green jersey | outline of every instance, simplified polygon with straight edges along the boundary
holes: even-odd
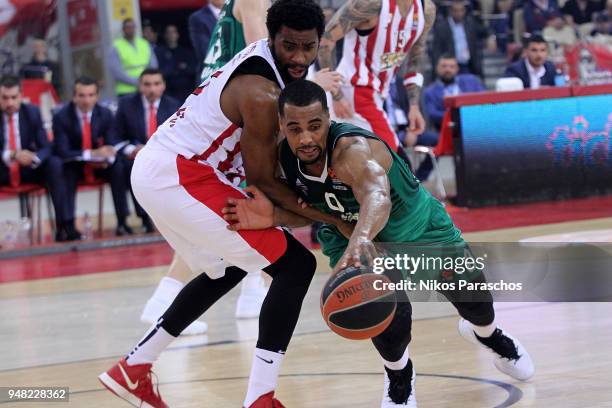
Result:
[[[390,215],[386,225],[374,239],[379,242],[436,244],[459,243],[463,242],[460,231],[456,228],[442,204],[423,188],[404,162],[392,149],[388,148],[392,158],[392,164],[387,174],[389,179],[392,205]],[[360,206],[355,197],[351,188],[335,177],[333,170],[332,153],[338,140],[343,137],[359,136],[379,140],[375,135],[368,131],[350,124],[332,122],[327,137],[327,153],[326,166],[321,177],[311,176],[303,172],[299,160],[292,152],[286,140],[283,141],[280,150],[280,163],[288,184],[310,205],[326,213],[338,216],[347,222],[356,223],[358,219]],[[342,254],[347,241],[334,226],[324,225],[318,235],[324,253],[330,257],[333,266]]]
[[[205,57],[203,70],[201,74],[201,82],[205,81],[209,76],[228,62],[239,52],[246,47],[243,27],[242,23],[237,20],[233,14],[233,8],[236,0],[226,0],[225,4],[220,13],[219,18],[212,32],[206,57]]]

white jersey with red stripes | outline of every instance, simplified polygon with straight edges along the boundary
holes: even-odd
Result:
[[[372,88],[386,99],[390,83],[412,46],[422,34],[425,24],[425,18],[421,0],[412,0],[412,6],[406,17],[402,17],[396,0],[382,0],[382,6],[377,26],[367,35],[360,36],[356,30],[352,30],[344,36],[343,55],[337,69],[343,76],[349,80],[352,86],[363,86]]]
[[[186,100],[180,109],[160,126],[147,144],[162,146],[167,150],[189,159],[205,163],[218,170],[235,183],[244,178],[244,171],[242,158],[240,150],[240,140],[242,128],[230,121],[221,110],[221,94],[235,70],[247,59],[256,56],[264,58],[272,68],[281,87],[285,86],[277,69],[266,38],[249,45],[198,87]]]

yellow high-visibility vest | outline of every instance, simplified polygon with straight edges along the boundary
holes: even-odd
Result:
[[[149,43],[142,38],[138,37],[134,38],[134,45],[130,44],[126,39],[122,37],[114,41],[114,45],[119,55],[121,63],[127,75],[133,78],[138,78],[142,72],[146,69],[149,64],[151,56],[151,51]],[[117,81],[116,84],[116,94],[122,94],[137,92],[137,87],[123,82]]]

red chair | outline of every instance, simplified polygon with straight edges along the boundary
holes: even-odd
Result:
[[[0,186],[0,193],[18,196],[20,204],[20,213],[21,217],[27,217],[31,219],[32,225],[30,232],[30,240],[31,244],[43,242],[42,241],[41,197],[46,194],[46,188],[42,185],[36,184],[24,183],[15,187],[7,186]],[[36,235],[33,234],[36,229]]]

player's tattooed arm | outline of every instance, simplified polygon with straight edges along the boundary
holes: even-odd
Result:
[[[320,43],[319,56],[319,63],[322,68],[329,68],[333,71],[336,67],[336,62],[334,49],[337,41],[344,37],[348,32],[369,22],[377,18],[382,7],[382,0],[349,0],[344,3],[332,17],[328,23]]]
[[[350,265],[359,265],[361,257],[369,258],[374,257],[373,240],[385,226],[389,218],[391,209],[391,200],[390,183],[385,166],[390,167],[391,161],[389,153],[385,151],[381,154],[386,156],[383,161],[376,157],[367,140],[361,137],[346,137],[339,140],[333,152],[332,160],[336,176],[343,182],[351,187],[356,199],[360,203],[359,217],[344,254],[334,269],[338,270]]]
[[[319,64],[321,68],[328,68],[333,71],[337,65],[335,48],[336,42],[342,38],[351,30],[359,27],[365,29],[375,25],[382,6],[382,0],[349,0],[342,5],[329,21],[320,42],[318,57]],[[344,96],[341,90],[339,90],[331,96],[337,102],[342,100]],[[351,117],[347,111],[346,115],[339,115]]]
[[[436,7],[432,0],[423,0],[423,6],[425,10],[425,21],[423,33],[411,48],[406,58],[403,62],[400,68],[400,73],[402,78],[418,75],[426,51],[427,37],[435,21],[436,15]],[[422,84],[408,83],[405,82],[410,105],[418,105],[420,100],[421,90]]]

